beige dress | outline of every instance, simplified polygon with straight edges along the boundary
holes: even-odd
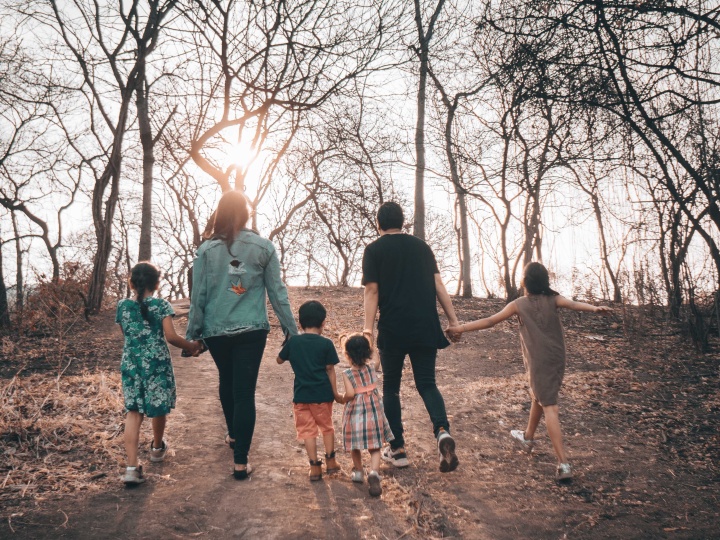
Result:
[[[533,295],[519,298],[515,302],[519,316],[520,324],[520,337],[524,363],[528,372],[531,391],[534,398],[543,406],[557,405],[558,393],[563,379],[565,366],[565,355],[564,332],[557,310],[556,303],[557,296]]]

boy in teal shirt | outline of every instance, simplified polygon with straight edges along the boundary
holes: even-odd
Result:
[[[302,334],[290,337],[281,350],[277,359],[279,365],[289,360],[295,375],[293,405],[295,424],[298,440],[304,441],[310,464],[310,481],[316,481],[322,479],[322,460],[317,460],[317,446],[316,439],[318,432],[322,433],[325,450],[326,464],[326,474],[332,474],[340,470],[335,458],[334,441],[334,429],[332,419],[332,407],[337,391],[335,365],[340,362],[333,342],[321,335],[325,324],[326,310],[319,301],[307,301],[299,308],[299,322],[303,330]]]

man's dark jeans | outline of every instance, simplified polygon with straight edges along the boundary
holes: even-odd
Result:
[[[247,464],[249,449],[252,441],[256,419],[255,392],[259,369],[267,339],[267,330],[255,330],[232,336],[219,336],[204,339],[219,371],[219,395],[229,434],[235,440],[234,455],[234,464]]]
[[[434,433],[436,437],[441,427],[449,432],[449,424],[443,398],[436,385],[435,372],[437,349],[426,347],[413,347],[409,348],[388,348],[380,350],[380,355],[383,372],[383,403],[386,415],[395,439],[390,443],[393,450],[404,446],[402,418],[400,399],[400,387],[405,356],[409,355],[416,387],[423,401],[432,421]]]

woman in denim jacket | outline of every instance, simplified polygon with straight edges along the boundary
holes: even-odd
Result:
[[[273,244],[246,227],[249,217],[249,205],[244,195],[237,191],[229,191],[222,196],[217,208],[211,237],[199,247],[193,268],[193,284],[187,330],[187,340],[205,340],[219,373],[219,395],[228,430],[226,441],[234,451],[234,477],[239,480],[246,479],[252,470],[247,463],[256,420],[255,392],[259,369],[270,327],[267,313],[266,292],[286,336],[298,333],[291,309],[286,288],[281,279],[279,261]]]

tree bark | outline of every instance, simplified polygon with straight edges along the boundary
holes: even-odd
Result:
[[[141,222],[139,244],[138,261],[152,260],[152,204],[153,188],[154,144],[149,114],[149,107],[147,91],[147,85],[145,79],[145,69],[143,64],[140,71],[136,93],[136,100],[139,132],[143,156],[143,188]]]
[[[0,329],[6,329],[10,328],[11,324],[7,294],[7,290],[4,279],[3,266],[2,242],[0,242]]]
[[[16,313],[23,311],[24,305],[24,284],[23,269],[22,248],[17,220],[14,212],[11,213],[13,229],[15,237],[16,255],[16,300],[15,309]]]
[[[425,110],[429,55],[429,46],[432,39],[435,24],[444,4],[444,0],[438,0],[436,7],[427,26],[427,30],[423,28],[422,14],[419,0],[414,0],[415,20],[418,37],[418,46],[416,50],[420,61],[417,101],[417,119],[415,135],[416,165],[414,200],[414,212],[413,235],[424,241],[426,237],[425,224],[424,175],[426,166],[424,141],[425,137]]]

